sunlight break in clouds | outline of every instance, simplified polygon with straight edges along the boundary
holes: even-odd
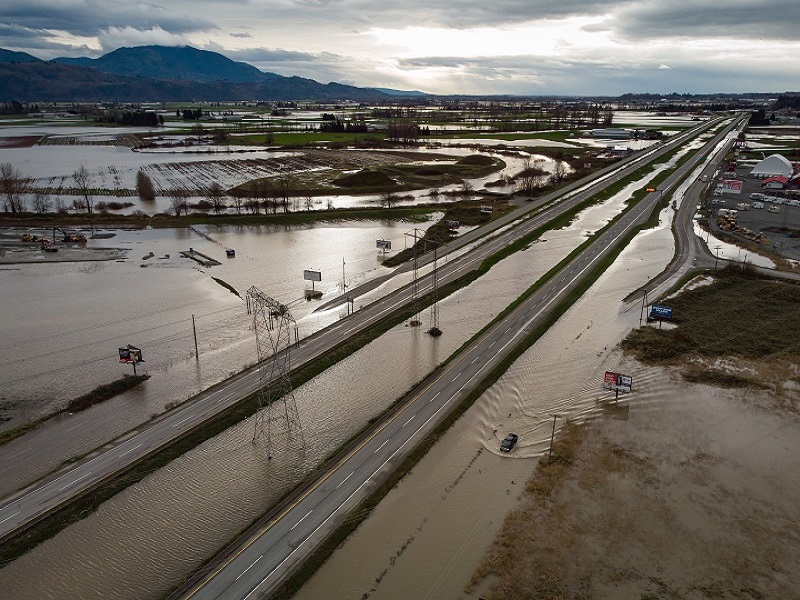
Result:
[[[608,43],[607,31],[588,32],[583,28],[598,23],[598,18],[575,17],[558,21],[544,21],[505,28],[476,28],[460,30],[439,28],[409,27],[402,29],[390,29],[374,28],[366,32],[395,56],[404,58],[442,56],[481,57],[530,55],[553,56],[563,53],[566,46],[582,47]]]

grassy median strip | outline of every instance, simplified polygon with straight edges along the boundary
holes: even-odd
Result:
[[[149,375],[126,375],[107,384],[101,385],[84,395],[69,401],[66,407],[56,412],[5,431],[0,432],[0,445],[5,444],[22,435],[37,428],[47,421],[60,414],[78,412],[104,401],[135,387],[150,377]]]

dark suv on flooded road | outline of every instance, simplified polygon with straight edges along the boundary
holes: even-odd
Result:
[[[516,444],[518,440],[518,436],[513,433],[509,433],[506,437],[502,442],[500,448],[501,452],[510,452]]]

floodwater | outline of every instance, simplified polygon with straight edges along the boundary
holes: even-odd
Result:
[[[440,325],[445,335],[433,340],[420,329],[400,325],[294,392],[304,431],[305,449],[301,449],[296,439],[279,438],[272,462],[266,460],[262,441],[253,445],[254,423],[240,423],[111,499],[94,512],[0,571],[0,586],[8,598],[159,598],[283,494],[321,460],[404,393],[579,244],[589,232],[601,228],[622,206],[628,195],[623,191],[601,207],[590,208],[565,229],[549,232],[543,240],[497,264],[486,276],[440,302]],[[548,435],[549,411],[557,410],[566,415],[589,415],[594,408],[600,361],[610,365],[607,352],[628,327],[634,311],[619,316],[619,298],[661,269],[671,254],[671,234],[662,234],[649,248],[637,240],[605,277],[614,283],[586,296],[563,320],[571,325],[566,334],[561,326],[550,332],[498,384],[475,407],[479,418],[469,430],[470,455],[493,461],[499,438],[512,428],[523,436],[514,456],[532,458],[541,453]],[[464,470],[463,456],[446,458],[449,470]],[[448,552],[454,531],[439,540],[438,553]],[[479,505],[497,489],[488,486],[469,505]]]
[[[342,317],[341,311],[310,313],[319,303],[339,294],[343,274],[348,287],[390,271],[382,265],[374,242],[379,239],[391,240],[393,248],[404,248],[405,233],[414,227],[427,228],[441,216],[433,213],[431,220],[420,223],[353,222],[293,228],[273,227],[210,227],[194,229],[119,231],[113,239],[88,241],[88,245],[129,248],[128,261],[6,265],[0,271],[0,298],[5,316],[0,325],[0,381],[4,382],[0,398],[6,428],[61,408],[68,400],[132,371],[130,366],[118,364],[117,348],[131,344],[141,349],[145,362],[138,368],[152,377],[135,389],[85,411],[53,420],[31,433],[0,448],[0,495],[6,495],[47,473],[72,456],[83,454],[164,411],[165,407],[184,400],[256,361],[255,345],[244,301],[213,280],[216,276],[235,288],[242,297],[251,285],[292,308],[302,338]],[[320,301],[297,301],[311,285],[302,278],[304,269],[320,270],[323,280],[315,285],[325,293]],[[222,265],[207,268],[177,254],[190,248],[221,261]],[[195,316],[200,359],[195,359],[191,315]],[[225,247],[235,248],[236,258],[226,259]]]
[[[159,193],[154,201],[143,201],[136,197],[95,196],[95,202],[125,201],[133,206],[108,212],[128,215],[137,210],[150,214],[171,211],[171,200],[165,190],[176,188],[185,191],[188,205],[207,199],[204,192],[213,181],[228,189],[261,177],[273,177],[288,170],[294,174],[328,169],[303,158],[303,153],[259,149],[255,147],[209,146],[134,151],[127,147],[112,145],[49,145],[24,148],[0,148],[0,162],[12,162],[26,177],[35,174],[35,185],[53,189],[74,187],[72,175],[82,165],[89,170],[94,187],[111,190],[134,190],[137,173],[141,170],[149,176]],[[305,206],[305,200],[297,198],[295,211],[303,209],[374,207],[380,204],[379,194],[330,194],[313,197],[310,208]],[[468,180],[473,189],[482,189],[485,183],[516,174],[523,169],[523,156],[506,153],[500,157],[508,164],[505,169],[488,177]],[[418,147],[415,152],[451,156],[453,160],[479,151],[466,148],[434,148]],[[399,200],[398,205],[410,205],[432,201],[427,189],[399,194],[410,199]],[[531,155],[541,169],[553,172],[554,161],[543,155]],[[58,199],[70,208],[77,196],[64,196]],[[494,192],[513,192],[513,186],[491,187]],[[441,191],[456,190],[458,185],[442,186]],[[447,196],[438,196],[437,201],[447,202]],[[481,152],[496,158],[496,153]],[[6,131],[0,126],[0,137]],[[374,154],[379,151],[361,151]]]
[[[186,192],[189,205],[205,199],[205,191],[212,182],[220,183],[226,190],[256,178],[273,176],[287,172],[300,173],[329,168],[304,160],[301,152],[289,152],[251,146],[226,145],[144,149],[135,151],[128,147],[114,144],[114,138],[128,134],[150,133],[156,140],[165,130],[147,130],[140,128],[99,128],[76,124],[48,123],[35,125],[0,127],[0,138],[45,135],[56,144],[19,148],[0,147],[0,161],[13,163],[23,175],[33,177],[35,185],[52,189],[73,187],[72,174],[84,165],[92,177],[92,187],[110,190],[134,190],[137,173],[141,170],[150,177],[159,193],[155,201],[145,202],[136,197],[95,196],[95,202],[130,201],[133,206],[109,212],[127,214],[139,209],[148,214],[171,211],[171,201],[165,190],[178,188]],[[559,142],[537,139],[506,140],[442,138],[431,138],[431,147],[419,147],[417,151],[443,153],[457,157],[479,151],[466,146],[511,145],[520,147],[565,146]],[[380,202],[377,195],[332,194],[313,198],[312,209],[375,206]],[[508,168],[492,177],[470,180],[473,189],[481,189],[486,183],[522,170],[522,158],[504,154],[503,158],[509,163]],[[410,193],[411,198],[399,202],[405,205],[431,201],[427,190]],[[604,147],[609,141],[575,137],[575,142],[581,145]],[[541,161],[539,167],[552,173],[553,161],[545,156],[533,156]],[[626,140],[625,145],[638,149],[651,145],[654,141]],[[71,207],[74,196],[53,196],[49,199]],[[496,192],[512,192],[512,186],[490,188]],[[672,120],[673,124],[686,125],[682,120]],[[632,118],[645,118],[637,113],[630,113]],[[446,186],[441,191],[458,187]],[[173,127],[186,127],[185,123]],[[57,145],[62,139],[65,145]]]
[[[664,210],[660,227],[640,233],[591,289],[491,387],[409,474],[386,497],[359,528],[295,596],[296,600],[310,600],[323,597],[331,600],[415,598],[453,600],[467,597],[463,590],[525,484],[534,471],[539,457],[547,452],[554,420],[557,427],[567,419],[582,421],[602,412],[625,420],[630,403],[642,408],[670,400],[669,383],[644,370],[622,368],[617,343],[638,323],[639,305],[622,303],[622,299],[665,267],[671,256],[670,208]],[[633,377],[634,393],[612,405],[613,394],[601,391],[604,370],[619,370]],[[521,439],[510,456],[499,453],[499,441],[509,432],[516,432]]]

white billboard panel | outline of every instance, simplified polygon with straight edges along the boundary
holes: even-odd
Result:
[[[723,193],[741,194],[742,188],[742,181],[733,179],[725,179],[721,181],[721,185]]]

